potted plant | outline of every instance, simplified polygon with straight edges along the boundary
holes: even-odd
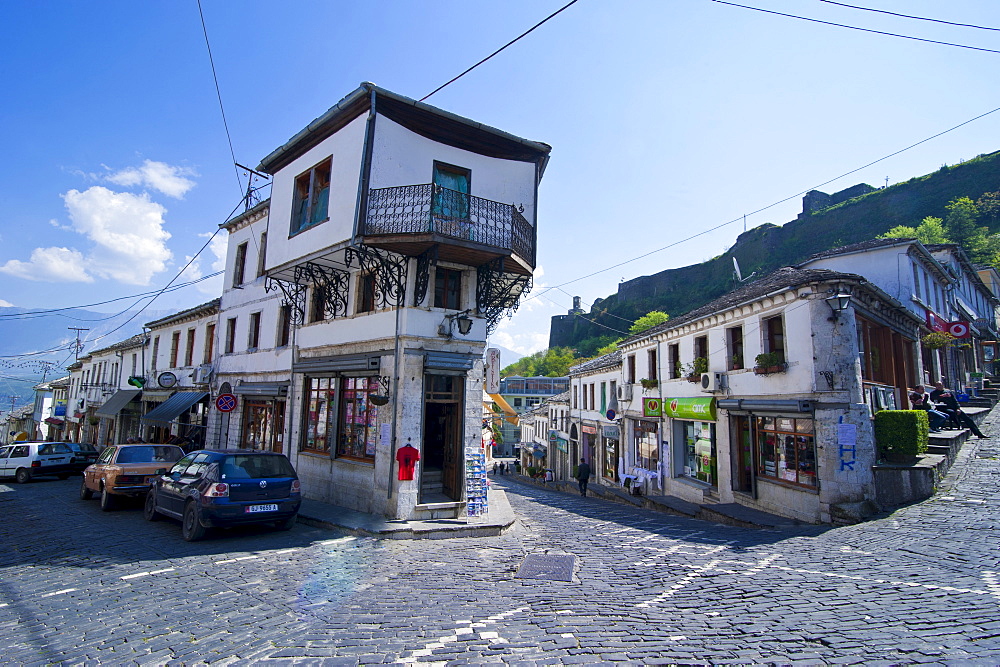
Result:
[[[658,385],[658,380],[654,378],[652,379],[648,378],[644,378],[640,380],[640,382],[644,389],[655,389]]]
[[[741,354],[733,354],[730,359],[730,370],[739,370],[743,369],[743,358]]]
[[[687,380],[693,383],[700,382],[702,373],[708,372],[708,360],[704,357],[696,357],[688,367],[688,371]]]
[[[776,352],[766,352],[756,355],[754,373],[760,375],[781,372],[786,369],[782,353]]]
[[[96,416],[90,416],[87,420],[90,425],[95,426],[99,424],[100,420],[100,418]]]

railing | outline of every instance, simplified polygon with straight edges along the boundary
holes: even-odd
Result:
[[[374,189],[369,192],[367,214],[362,234],[367,236],[430,233],[461,240],[466,240],[497,248],[508,249],[535,265],[534,231],[519,209],[514,206],[477,197],[431,184]]]

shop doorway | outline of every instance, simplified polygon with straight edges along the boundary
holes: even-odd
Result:
[[[463,431],[463,403],[464,377],[427,374],[425,378],[425,393],[423,427],[423,445],[420,486],[420,503],[459,501],[462,497],[462,477],[464,456],[462,451]]]
[[[754,481],[753,444],[751,425],[751,419],[747,416],[733,416],[732,420],[733,454],[733,491],[755,495]]]

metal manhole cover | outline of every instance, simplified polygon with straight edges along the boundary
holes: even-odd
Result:
[[[525,557],[514,578],[536,579],[571,582],[573,578],[573,573],[575,562],[575,556],[568,554],[531,554]]]

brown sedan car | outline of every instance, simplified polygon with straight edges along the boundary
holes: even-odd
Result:
[[[83,471],[83,479],[80,489],[80,498],[84,500],[92,498],[95,493],[100,494],[101,509],[106,511],[113,510],[117,496],[143,496],[150,488],[150,479],[156,470],[170,467],[175,462],[184,456],[183,449],[174,445],[145,444],[109,445],[101,454],[96,463],[89,466]]]

